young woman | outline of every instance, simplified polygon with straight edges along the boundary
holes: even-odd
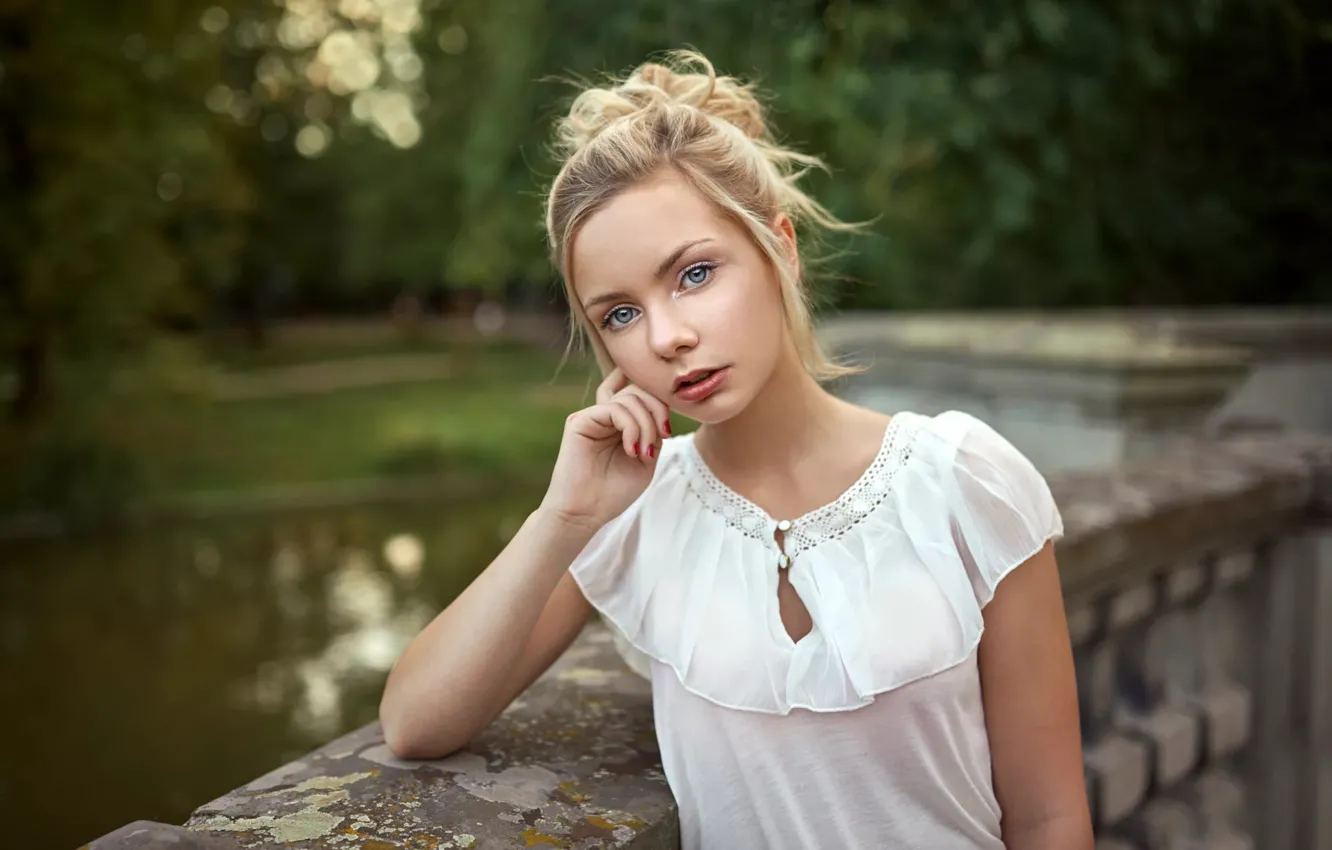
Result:
[[[819,384],[842,371],[821,354],[812,331],[795,228],[839,225],[797,186],[799,171],[818,162],[775,143],[754,94],[695,54],[681,54],[671,65],[645,64],[618,85],[581,92],[559,129],[568,157],[549,191],[547,232],[578,326],[587,335],[606,376],[593,406],[570,415],[546,496],[502,553],[408,648],[390,676],[380,711],[386,740],[403,757],[440,757],[466,744],[564,651],[595,609],[649,665],[664,770],[679,806],[684,849],[893,847],[897,850],[1090,850],[1093,841],[1083,779],[1074,674],[1053,544],[1063,527],[1046,482],[1023,455],[983,422],[959,412],[886,416],[842,402]],[[669,437],[670,409],[701,423],[694,435]]]

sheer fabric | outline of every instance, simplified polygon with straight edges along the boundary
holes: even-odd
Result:
[[[577,582],[614,631],[630,665],[652,679],[657,732],[667,777],[680,808],[685,850],[748,847],[1000,848],[998,805],[994,798],[976,660],[985,606],[1006,574],[1063,533],[1060,515],[1043,478],[1023,455],[987,424],[955,410],[932,418],[904,411],[891,419],[874,462],[838,500],[800,517],[776,519],[728,488],[709,470],[687,435],[666,440],[651,485],[635,503],[600,530],[570,568]],[[777,589],[782,568],[809,612],[814,627],[797,642],[790,639],[778,612]]]

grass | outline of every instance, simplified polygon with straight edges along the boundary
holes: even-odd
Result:
[[[143,499],[167,500],[185,494],[383,478],[443,475],[455,479],[544,482],[557,454],[566,415],[592,402],[598,376],[589,360],[573,356],[561,369],[562,348],[513,342],[476,341],[428,345],[428,354],[446,364],[439,377],[314,393],[222,400],[159,396],[102,406],[94,418],[73,429],[73,441],[47,441],[36,451],[0,435],[0,514],[43,508],[98,513]],[[264,368],[316,363],[336,369],[349,358],[413,351],[418,346],[387,341],[338,347],[302,339],[301,344],[286,343],[269,351],[228,355],[221,365],[233,376],[262,378]],[[674,433],[686,433],[694,423],[673,416]]]
[[[257,350],[239,346],[214,344],[207,350],[213,360],[224,364],[231,371],[241,373],[248,371],[312,363],[336,362],[354,358],[412,354],[457,357],[479,352],[491,358],[517,354],[530,362],[536,353],[532,346],[510,340],[498,340],[484,343],[452,344],[433,337],[416,338],[374,338],[347,343],[332,339],[303,339],[297,342],[284,342]]]
[[[572,362],[557,374],[558,357],[545,352],[509,346],[488,351],[460,353],[448,379],[333,392],[317,395],[214,403],[163,422],[156,438],[143,446],[153,482],[172,492],[224,489],[398,475],[422,475],[456,471],[479,475],[521,476],[549,468],[557,451],[565,417],[592,397],[586,363]]]
[[[238,401],[220,406],[205,418],[189,424],[188,433],[168,451],[157,451],[158,478],[177,490],[211,489],[375,476],[386,474],[425,474],[455,469],[492,473],[519,472],[553,460],[565,416],[576,407],[583,387],[560,384],[550,387],[515,384],[457,386],[451,381],[339,392],[326,395],[276,400]],[[419,458],[416,469],[409,460]]]
[[[476,343],[437,348],[434,355],[449,360],[444,378],[303,395],[223,401],[164,398],[148,403],[119,403],[97,417],[98,426],[77,431],[96,434],[95,446],[77,441],[40,452],[1,451],[22,475],[0,475],[0,513],[55,506],[117,505],[138,497],[170,498],[176,494],[387,477],[441,474],[527,480],[545,477],[556,456],[566,415],[592,400],[595,384],[590,363],[574,357],[560,369],[561,350],[515,344]],[[367,354],[358,347],[355,351],[289,350],[267,354],[271,363],[337,362],[341,357]]]
[[[384,355],[423,354],[464,355],[469,352],[484,352],[487,357],[502,356],[507,353],[532,354],[536,346],[517,337],[507,336],[482,338],[464,322],[436,322],[423,325],[414,332],[405,332],[384,321],[357,320],[353,321],[304,321],[279,325],[270,330],[268,346],[253,349],[236,331],[216,333],[203,340],[204,351],[211,360],[225,364],[231,370],[242,371],[317,362],[335,362],[342,359]],[[536,321],[537,329],[527,328],[529,336],[546,339],[557,355],[566,326],[559,318],[548,318]]]

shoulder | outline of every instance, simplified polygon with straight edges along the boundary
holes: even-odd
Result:
[[[951,411],[924,419],[917,441],[933,464],[932,477],[945,507],[951,535],[970,579],[979,605],[983,608],[993,596],[996,586],[1008,573],[1039,551],[1046,543],[1063,535],[1062,517],[1045,478],[1025,454],[987,422],[961,411]]]
[[[914,430],[913,441],[919,451],[943,473],[949,473],[983,464],[998,465],[1027,474],[1034,471],[1030,461],[1013,443],[985,420],[960,410],[950,410],[931,416],[907,413],[900,414]]]
[[[916,443],[942,484],[942,489],[962,505],[999,498],[1012,504],[1032,507],[1042,505],[1050,499],[1048,485],[1044,476],[1026,454],[998,430],[979,417],[957,410],[950,410],[934,416],[920,417]]]
[[[984,420],[972,414],[954,408],[932,416],[908,415],[921,420],[921,430],[932,436],[937,443],[953,447],[959,447],[966,442],[980,440],[988,442],[1001,441],[1005,442],[996,429]]]

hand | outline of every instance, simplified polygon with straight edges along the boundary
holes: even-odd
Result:
[[[598,387],[595,405],[576,412],[568,417],[559,453],[542,507],[565,522],[595,531],[626,509],[646,488],[652,477],[659,454],[662,439],[669,434],[669,407],[631,383],[617,367]]]

